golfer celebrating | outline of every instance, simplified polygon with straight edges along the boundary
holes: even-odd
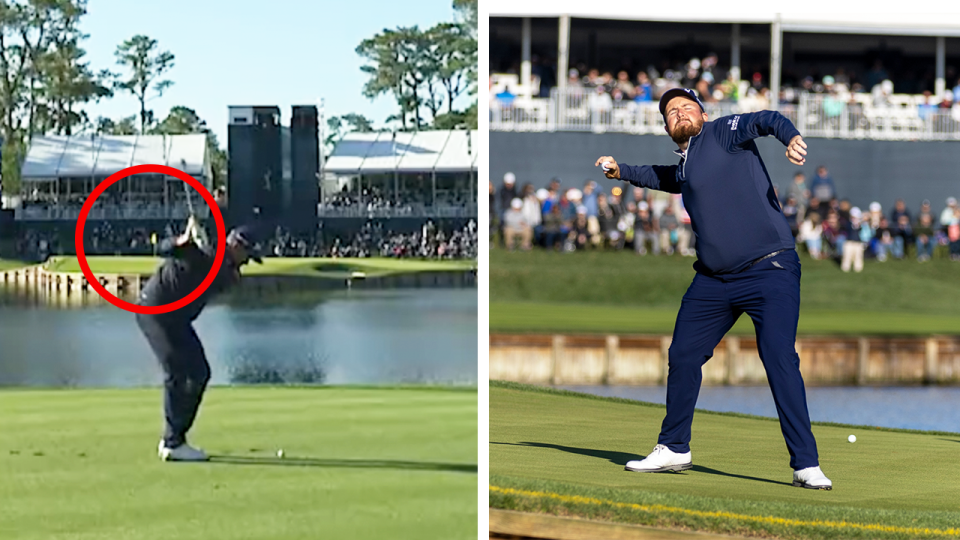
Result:
[[[194,421],[210,376],[210,369],[202,346],[192,324],[210,299],[240,281],[240,268],[251,259],[262,264],[261,258],[253,251],[252,228],[241,227],[231,231],[227,238],[222,264],[211,286],[193,302],[172,312],[156,315],[137,314],[137,322],[164,371],[164,408],[166,429],[158,448],[159,457],[165,461],[206,461],[207,454],[187,444],[186,435]],[[206,241],[202,229],[191,216],[184,235],[161,242],[159,251],[166,259],[145,285],[140,297],[140,305],[149,306],[164,305],[178,300],[193,292],[207,276],[215,259],[215,248]]]
[[[656,447],[644,460],[627,462],[626,470],[641,472],[681,471],[692,468],[690,446],[692,420],[702,378],[701,366],[710,359],[717,344],[744,312],[754,321],[759,352],[765,368],[794,472],[792,485],[814,489],[832,489],[832,483],[820,470],[815,438],[812,433],[795,342],[799,313],[801,269],[793,237],[753,139],[771,134],[787,146],[786,155],[792,164],[803,165],[807,149],[797,129],[780,113],[768,111],[730,116],[711,122],[694,91],[680,88],[667,91],[658,102],[668,133],[679,147],[680,164],[669,166],[632,166],[618,163],[609,155],[597,159],[608,178],[625,180],[637,186],[681,194],[696,237],[697,262],[693,265],[697,273],[681,303],[669,352],[666,414]]]

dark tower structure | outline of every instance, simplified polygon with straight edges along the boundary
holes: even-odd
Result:
[[[287,213],[287,222],[290,229],[300,234],[313,234],[317,227],[317,209],[319,201],[319,181],[318,176],[319,166],[318,113],[316,106],[293,106],[290,130],[290,148],[292,169],[290,207]]]
[[[275,106],[255,106],[251,107],[230,107],[228,134],[228,225],[232,226],[244,223],[257,222],[268,224],[276,223],[283,213],[282,202],[282,178],[280,109]]]

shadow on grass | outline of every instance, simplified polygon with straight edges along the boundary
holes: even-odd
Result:
[[[960,443],[960,440],[955,439],[951,439],[941,438],[938,440],[943,440],[943,441]]]
[[[565,452],[604,459],[616,465],[625,466],[627,462],[636,459],[643,459],[647,456],[623,452],[573,447],[544,443],[526,442],[514,443],[493,442],[489,444],[533,447],[553,449]],[[724,476],[761,482],[792,486],[792,482],[785,482],[724,472],[716,469],[695,465],[690,470],[697,472]],[[685,474],[676,472],[673,474]]]
[[[467,473],[477,474],[478,470],[477,464],[464,464],[391,460],[337,459],[302,458],[292,457],[288,458],[258,457],[222,455],[210,455],[210,463],[216,463],[238,465],[247,465],[301,467],[345,468],[392,469]]]

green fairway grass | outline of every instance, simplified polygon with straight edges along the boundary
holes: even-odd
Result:
[[[960,434],[898,430],[814,423],[822,469],[835,485],[831,492],[792,487],[788,455],[777,420],[743,415],[698,411],[694,419],[691,446],[694,468],[683,473],[636,473],[623,470],[626,461],[643,457],[655,446],[665,408],[661,405],[582,395],[510,383],[490,382],[490,507],[547,513],[640,524],[747,535],[786,538],[900,538],[960,536]],[[859,439],[853,445],[845,439],[852,433]]]
[[[168,539],[465,538],[477,538],[477,393],[475,388],[359,388],[213,387],[208,392],[190,441],[214,456],[210,463],[162,463],[156,455],[161,419],[161,389],[91,390],[5,390],[0,395],[0,539]],[[282,460],[275,453],[281,448],[286,452]]]
[[[27,263],[22,261],[9,259],[4,259],[0,258],[0,271],[8,270],[25,267],[30,265]]]
[[[246,266],[243,271],[246,275],[287,275],[341,278],[355,271],[362,272],[369,276],[379,276],[402,273],[449,271],[465,271],[476,267],[476,261],[465,260],[443,261],[404,260],[385,258],[346,259],[317,258],[265,258],[263,266],[255,263]],[[117,257],[106,256],[90,256],[87,261],[93,274],[104,273],[125,273],[152,274],[162,260],[158,258],[126,256]],[[51,259],[48,265],[48,270],[60,272],[81,272],[77,257],[57,257]]]
[[[695,258],[674,256],[637,256],[630,252],[593,252],[559,253],[542,251],[515,252],[492,249],[490,263],[490,329],[503,332],[570,332],[671,333],[682,297],[696,273],[691,269]],[[920,264],[913,260],[869,262],[862,273],[843,273],[832,261],[816,261],[802,255],[800,334],[891,334],[914,335],[957,332],[960,327],[960,288],[956,285],[960,264],[947,260],[935,260]],[[753,334],[752,324],[747,316],[742,316],[733,333]]]

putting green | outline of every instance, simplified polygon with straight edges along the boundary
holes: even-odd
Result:
[[[777,422],[773,419],[698,411],[693,424],[692,450],[695,469],[686,473],[644,474],[623,471],[625,462],[645,455],[655,444],[664,412],[664,406],[554,391],[510,383],[490,383],[490,507],[512,510],[535,511],[614,521],[728,533],[802,538],[960,536],[960,434],[911,432],[863,427],[814,424],[822,468],[835,484],[832,492],[793,488],[788,454]],[[851,433],[859,438],[853,445],[846,440]]]
[[[289,275],[338,278],[356,271],[363,272],[370,276],[378,276],[402,273],[449,271],[466,271],[476,267],[476,261],[466,260],[442,261],[404,260],[383,258],[347,259],[317,258],[266,258],[263,265],[251,264],[244,268],[244,274],[253,275]],[[93,273],[125,273],[152,274],[160,262],[160,258],[125,256],[118,257],[104,256],[90,256],[87,261]],[[77,257],[55,257],[48,262],[48,270],[62,272],[81,272]]]
[[[477,538],[477,394],[475,389],[429,388],[330,388],[214,387],[209,392],[191,439],[215,457],[209,464],[162,463],[155,457],[161,419],[160,388],[120,390],[11,390],[0,392],[0,539],[139,539],[458,538]],[[275,455],[280,447],[286,452],[282,460]]]
[[[27,266],[29,266],[29,263],[17,260],[8,259],[4,259],[0,258],[0,271],[9,270],[20,268]]]

